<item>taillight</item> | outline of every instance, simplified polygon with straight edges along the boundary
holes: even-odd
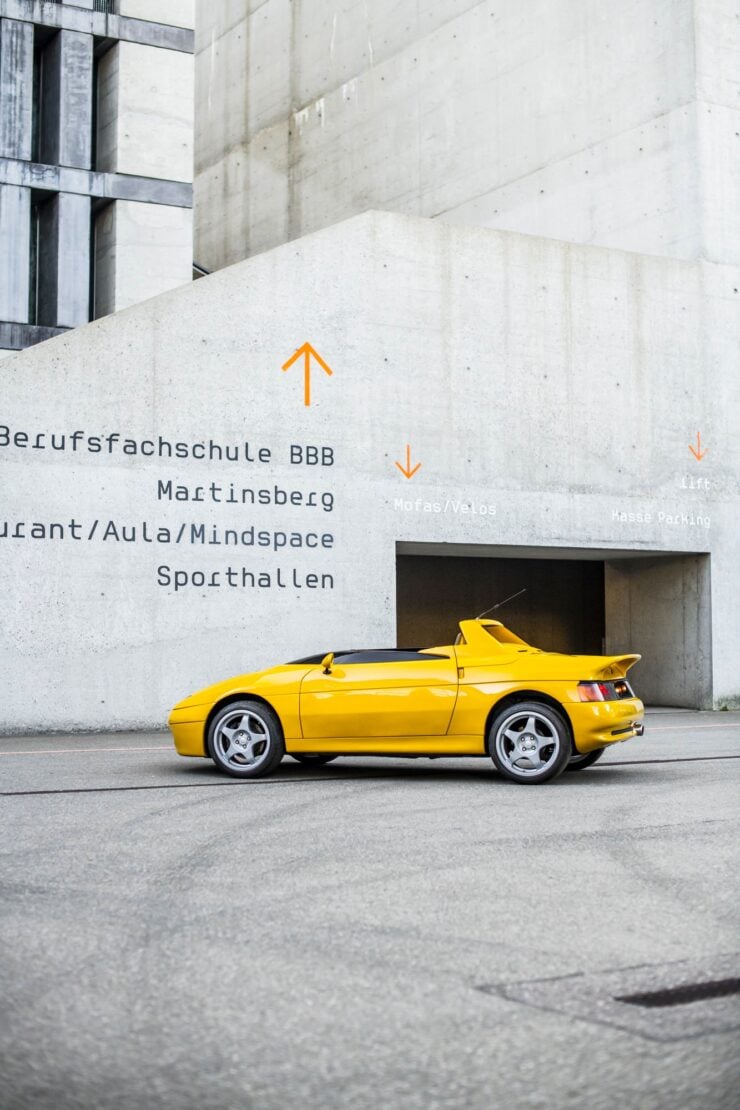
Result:
[[[602,682],[585,682],[583,681],[578,683],[578,689],[580,700],[584,702],[596,702],[610,700],[610,691],[608,685]]]
[[[578,691],[581,702],[596,702],[617,700],[634,696],[629,684],[624,680],[618,680],[614,682],[582,681],[578,683]]]

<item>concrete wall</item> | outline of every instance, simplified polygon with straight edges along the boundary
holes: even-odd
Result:
[[[644,657],[637,672],[641,688],[650,691],[651,701],[658,704],[691,708],[712,704],[711,601],[710,557],[705,556],[683,556],[669,558],[624,560],[606,563],[605,572],[606,624],[608,631],[606,649],[609,654],[638,649]]]
[[[99,102],[99,168],[120,173],[185,181],[192,181],[193,137],[193,63],[190,55],[127,42],[119,42],[101,60],[101,86]]]
[[[193,28],[195,21],[195,0],[118,0],[116,8],[118,15],[143,20],[152,21],[179,27]]]
[[[37,161],[45,164],[90,168],[91,163],[93,103],[93,39],[91,35],[62,30],[53,36],[43,50],[40,89],[39,147]]]
[[[483,553],[513,545],[572,553],[597,548],[631,557],[704,555],[711,563],[711,641],[701,618],[702,652],[711,653],[711,702],[740,704],[740,489],[737,270],[708,263],[662,259],[375,212],[318,233],[4,360],[0,454],[8,491],[0,524],[0,622],[4,630],[2,724],[5,729],[161,725],[171,702],[217,678],[331,647],[395,643],[396,545],[466,545]],[[301,361],[284,373],[282,364],[308,340],[334,371],[313,370],[311,405],[305,406]],[[183,458],[159,455],[158,437],[185,445]],[[266,504],[242,501],[242,489],[266,491]],[[699,463],[689,449],[699,431],[706,454]],[[681,648],[673,619],[660,630]],[[415,476],[404,478],[407,444]],[[238,447],[237,462],[217,454]]]
[[[695,31],[698,138],[698,163],[702,177],[702,239],[705,257],[737,261],[740,256],[740,64],[740,14],[735,0],[695,0]]]
[[[118,149],[118,101],[119,79],[119,51],[114,45],[102,55],[98,62],[97,80],[96,133],[96,146],[95,169],[104,172],[116,172]]]
[[[192,213],[190,209],[171,206],[118,200],[105,207],[96,218],[95,255],[95,317],[130,307],[136,303],[187,283],[192,279]]]
[[[233,1],[225,5],[200,4],[196,32],[197,136],[195,254],[201,264],[212,270],[371,207],[663,255],[737,262],[740,255],[738,220],[738,66],[740,28],[734,0],[536,0],[524,5],[516,0],[442,0],[415,6],[388,0],[330,6],[318,0]]]
[[[31,129],[33,94],[31,76],[33,68],[33,26],[20,20],[0,18],[0,101],[4,107],[0,115],[0,157],[26,159],[31,157]]]

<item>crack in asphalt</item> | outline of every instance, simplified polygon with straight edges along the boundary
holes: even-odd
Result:
[[[359,777],[350,775],[316,776],[301,778],[271,778],[255,780],[239,780],[201,783],[193,782],[184,783],[140,784],[116,786],[57,788],[0,791],[0,797],[58,795],[109,792],[125,792],[182,789],[227,788],[250,786],[288,786],[331,782],[335,784],[341,782],[353,783],[377,780],[387,780],[396,777],[397,772],[387,771],[381,773],[363,774]],[[631,766],[735,760],[740,759],[739,754],[697,757],[682,757],[598,763],[590,770]],[[412,781],[412,776],[405,775],[404,781]]]

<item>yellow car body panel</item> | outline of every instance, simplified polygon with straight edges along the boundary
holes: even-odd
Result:
[[[327,671],[317,658],[230,678],[189,696],[174,707],[168,720],[178,753],[187,756],[207,756],[207,728],[212,712],[230,700],[255,699],[268,703],[280,719],[287,752],[398,755],[484,755],[487,751],[487,729],[501,699],[550,701],[567,718],[576,751],[583,754],[642,733],[643,702],[630,694],[617,700],[582,701],[578,682],[611,682],[622,679],[640,655],[593,656],[546,653],[530,646],[495,620],[462,621],[457,643],[434,648],[379,661],[333,662]],[[377,654],[393,656],[393,649]]]
[[[279,716],[285,736],[301,736],[299,712],[299,688],[302,675],[313,668],[306,666],[299,668],[289,665],[237,676],[198,691],[180,702],[172,709],[168,722],[178,753],[187,756],[207,756],[206,743],[206,726],[212,710],[226,701],[251,696],[261,698],[270,704]]]
[[[336,737],[322,740],[320,744],[313,740],[294,740],[285,744],[288,754],[296,753],[358,755],[417,756],[468,756],[485,754],[483,746],[479,737],[442,735],[444,736],[382,737],[363,738],[349,737]]]
[[[447,733],[457,697],[458,677],[454,655],[444,659],[431,659],[423,664],[405,661],[390,664],[385,662],[333,667],[330,674],[324,674],[320,667],[306,676],[301,685],[300,710],[303,739],[416,737],[443,736]]]

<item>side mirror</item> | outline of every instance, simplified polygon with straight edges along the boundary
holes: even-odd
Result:
[[[330,652],[325,655],[321,662],[321,665],[323,669],[323,673],[327,675],[332,673],[332,666],[334,659],[334,652]]]

